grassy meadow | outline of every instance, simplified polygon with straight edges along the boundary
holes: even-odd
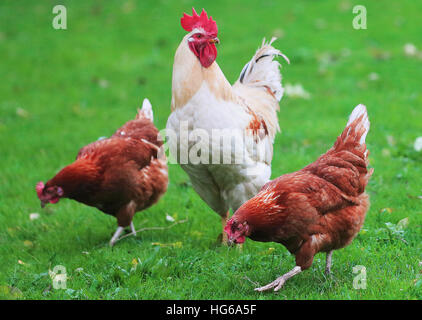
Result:
[[[422,133],[422,73],[421,2],[411,0],[397,1],[311,1],[241,0],[229,1],[117,1],[23,1],[1,0],[0,8],[0,298],[7,299],[422,299],[422,151],[415,151],[414,142]],[[280,292],[256,293],[253,288],[267,283],[294,267],[294,258],[280,244],[246,241],[242,251],[219,245],[220,218],[207,207],[193,190],[187,176],[178,165],[169,165],[170,181],[168,191],[158,204],[135,216],[135,228],[168,227],[172,225],[166,215],[183,222],[163,230],[147,230],[122,240],[112,249],[107,244],[116,227],[116,219],[95,209],[67,199],[41,210],[35,191],[35,183],[49,179],[60,169],[74,160],[79,148],[103,136],[108,136],[134,116],[145,96],[152,102],[156,127],[163,130],[170,112],[172,66],[174,53],[185,32],[179,24],[182,12],[191,12],[192,5],[199,11],[203,6],[216,21],[219,29],[218,63],[229,81],[233,83],[264,37],[279,36],[274,45],[290,58],[291,64],[282,63],[283,84],[290,88],[280,103],[279,121],[282,132],[277,135],[274,148],[273,177],[300,169],[326,151],[342,131],[353,108],[361,102],[367,106],[371,124],[367,145],[371,152],[370,162],[375,171],[367,189],[372,203],[363,228],[351,245],[333,253],[333,277],[324,276],[325,254],[317,254],[311,268],[287,282]],[[367,7],[367,30],[356,30],[352,27],[353,7],[359,3]],[[67,7],[67,30],[54,30],[52,7],[60,3]],[[53,289],[49,271],[58,265],[65,266],[68,278],[65,289]],[[353,289],[353,266],[366,266],[367,289]]]

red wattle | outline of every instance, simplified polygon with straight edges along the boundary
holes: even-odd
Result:
[[[52,198],[52,199],[48,201],[52,204],[58,203],[57,202],[61,199],[57,197],[56,198]]]
[[[203,67],[208,68],[216,59],[217,55],[217,51],[216,47],[214,43],[208,43],[200,52],[199,59],[201,64]]]

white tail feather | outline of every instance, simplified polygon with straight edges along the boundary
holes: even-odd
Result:
[[[147,118],[153,122],[153,115],[152,106],[150,102],[147,98],[144,98],[142,106],[141,111],[144,115]]]
[[[354,121],[363,115],[362,119],[356,127],[356,130],[360,130],[362,126],[365,130],[364,134],[361,137],[359,142],[361,145],[365,143],[365,140],[370,128],[370,124],[367,112],[366,106],[362,104],[358,104],[352,112],[349,118],[347,125],[348,126]]]
[[[284,89],[282,88],[281,81],[282,77],[280,71],[280,63],[274,60],[274,57],[281,56],[289,63],[290,63],[289,59],[281,52],[270,45],[277,39],[273,37],[270,42],[266,43],[264,38],[262,45],[257,51],[253,57],[244,67],[239,77],[239,82],[248,86],[268,88],[279,102],[283,95]]]

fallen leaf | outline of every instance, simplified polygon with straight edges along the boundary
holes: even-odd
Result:
[[[172,222],[176,221],[175,220],[173,217],[168,214],[166,214],[166,220]]]
[[[388,135],[386,138],[388,143],[390,146],[394,146],[396,143],[394,137],[392,135]]]
[[[30,248],[34,246],[33,242],[29,241],[30,240],[26,240],[23,242],[24,246],[25,246]]]
[[[377,73],[373,72],[368,75],[368,79],[371,81],[375,81],[379,80],[379,75]]]
[[[397,226],[401,228],[401,229],[405,229],[409,224],[409,218],[407,217],[405,218],[400,220],[397,224]]]
[[[133,258],[131,262],[132,266],[135,267],[137,266],[139,262],[138,261],[136,258]]]
[[[394,211],[390,208],[384,208],[380,210],[380,213],[391,213]]]
[[[308,99],[310,98],[310,94],[306,91],[305,90],[301,84],[292,85],[290,84],[286,84],[284,89],[285,89],[285,95],[294,98],[299,98]]]
[[[28,117],[29,113],[24,109],[19,107],[19,108],[16,109],[16,113],[19,117],[26,118]]]
[[[29,215],[29,219],[31,220],[35,220],[39,218],[40,216],[40,214],[38,213],[30,213]]]
[[[418,137],[415,141],[414,145],[414,149],[418,152],[422,150],[422,137]]]
[[[386,157],[390,157],[391,155],[391,153],[389,149],[385,148],[383,149],[382,150],[382,156]]]
[[[102,88],[108,88],[109,86],[109,82],[105,79],[101,79],[98,81],[98,85]]]
[[[406,56],[416,56],[418,52],[418,51],[416,47],[413,43],[406,43],[404,46],[404,52]]]

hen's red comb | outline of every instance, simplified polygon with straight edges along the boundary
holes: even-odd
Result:
[[[199,16],[193,7],[192,10],[192,16],[187,15],[189,14],[184,13],[181,19],[181,24],[184,29],[189,32],[196,28],[201,28],[205,31],[212,36],[216,37],[218,32],[217,26],[216,22],[211,17],[209,18],[204,8]]]
[[[43,192],[43,190],[45,186],[43,182],[38,182],[36,186],[36,190],[38,198],[39,196],[40,198]]]

